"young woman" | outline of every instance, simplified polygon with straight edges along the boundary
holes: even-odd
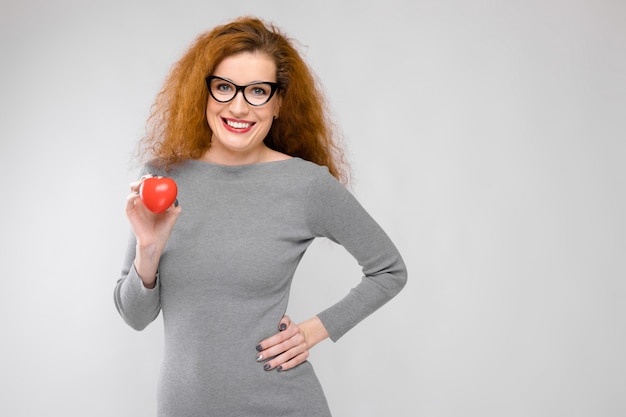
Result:
[[[132,185],[125,209],[133,232],[122,273],[115,289],[115,303],[120,314],[131,327],[141,331],[162,312],[165,332],[165,349],[158,391],[158,415],[164,417],[205,416],[330,417],[330,413],[323,391],[307,358],[312,347],[327,338],[337,341],[342,335],[397,294],[406,283],[406,267],[391,240],[344,186],[347,181],[346,166],[326,114],[323,98],[308,67],[286,37],[274,27],[254,18],[240,18],[200,36],[171,72],[155,103],[143,149],[148,158],[144,176]],[[345,247],[362,266],[363,278],[341,301],[298,325],[285,316],[291,281],[300,259],[315,237],[325,237]],[[146,176],[171,176],[178,185],[178,201],[164,213],[156,214],[146,209],[137,193]]]

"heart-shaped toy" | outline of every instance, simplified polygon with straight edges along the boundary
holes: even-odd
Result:
[[[154,213],[161,213],[171,207],[177,196],[177,185],[173,179],[166,177],[156,178],[158,177],[152,177],[150,178],[146,178],[142,183],[139,191],[140,197],[146,207]]]

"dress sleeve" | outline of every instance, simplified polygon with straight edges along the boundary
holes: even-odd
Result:
[[[341,336],[400,292],[407,282],[407,272],[405,264],[398,250],[388,236],[348,190],[325,170],[311,183],[307,196],[307,219],[309,228],[315,236],[328,238],[344,247],[358,262],[362,269],[363,275],[360,283],[356,286],[341,300],[318,315],[333,341],[337,341]]]
[[[117,310],[127,324],[136,330],[142,330],[149,324],[156,319],[160,311],[161,306],[160,301],[160,281],[157,274],[156,286],[152,290],[145,287],[134,266],[135,250],[135,238],[131,235],[120,278],[117,282],[114,292],[114,299]]]

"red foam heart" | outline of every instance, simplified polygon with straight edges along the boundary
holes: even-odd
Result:
[[[158,178],[152,177],[144,180],[141,185],[139,191],[141,200],[148,209],[156,213],[161,213],[171,207],[177,196],[177,185],[173,179],[166,177]]]

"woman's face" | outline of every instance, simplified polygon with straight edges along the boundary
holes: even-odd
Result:
[[[278,115],[281,100],[278,94],[274,94],[268,102],[259,106],[254,106],[247,102],[240,89],[232,100],[224,103],[218,101],[209,93],[206,114],[208,123],[213,133],[211,145],[209,152],[213,160],[219,159],[226,163],[231,162],[247,163],[258,162],[267,149],[263,142],[271,127],[274,117]],[[258,82],[276,82],[276,66],[272,58],[263,53],[253,52],[245,52],[225,58],[215,69],[211,75],[231,81],[235,85],[243,86]],[[217,80],[216,89],[226,93],[234,91],[231,84]],[[254,94],[265,93],[260,89],[246,89],[246,98],[251,99]]]

